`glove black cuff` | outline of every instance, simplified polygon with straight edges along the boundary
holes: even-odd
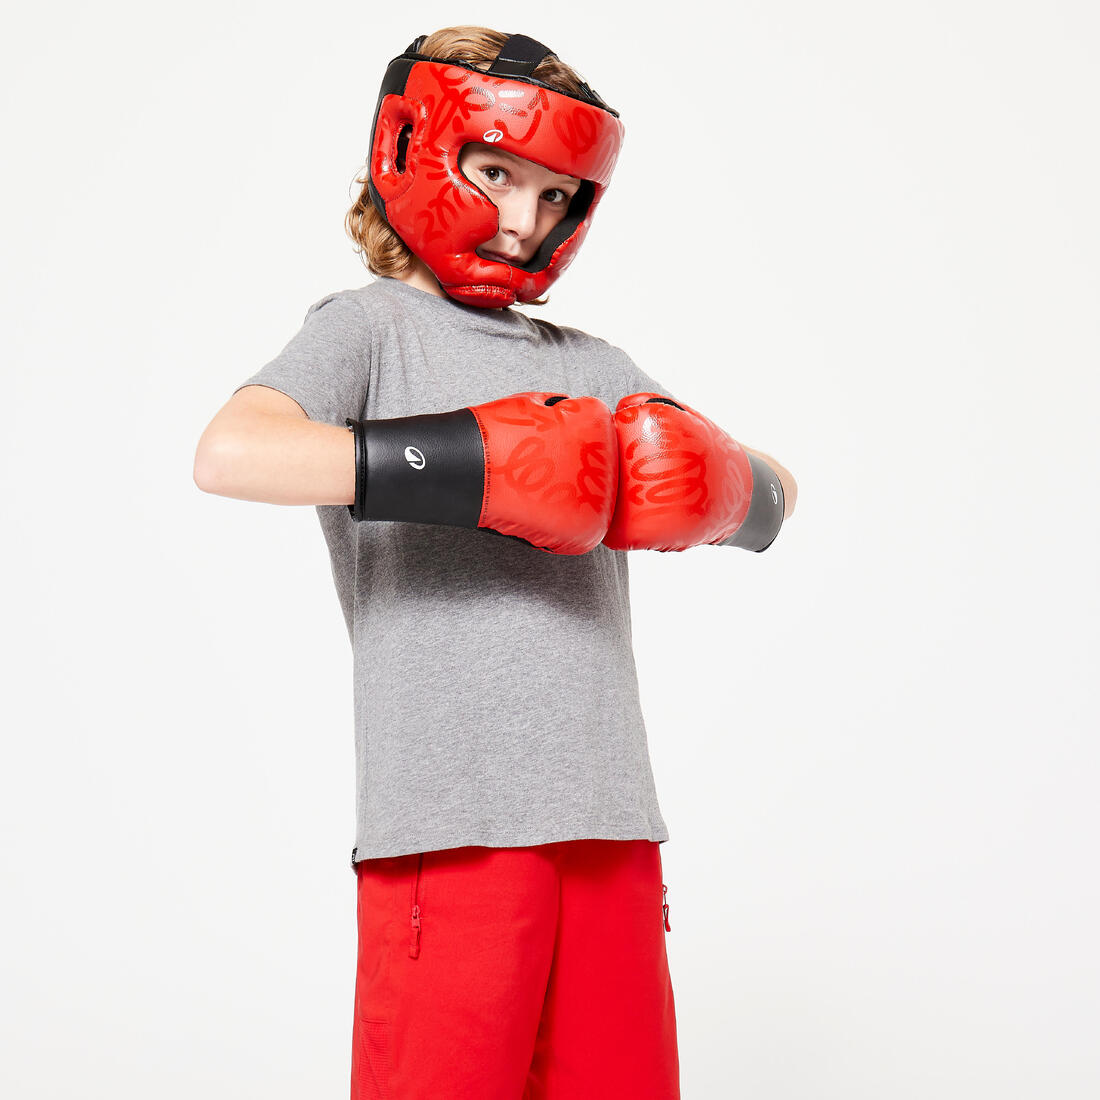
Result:
[[[355,444],[355,480],[354,501],[348,507],[351,515],[357,522],[365,518],[365,501],[367,476],[366,455],[365,427],[363,422],[347,417],[346,424],[353,433]]]
[[[346,420],[355,435],[356,486],[354,504],[348,507],[354,519],[414,522],[477,528],[485,491],[484,446],[478,422],[469,407],[445,413],[364,421]]]

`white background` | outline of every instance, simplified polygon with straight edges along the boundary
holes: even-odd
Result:
[[[1084,2],[771,2],[634,6],[618,15],[589,4],[383,4],[187,3],[13,6],[2,42],[4,633],[0,1093],[9,1098],[333,1098],[347,1096],[355,953],[354,809],[350,653],[315,513],[208,497],[190,479],[197,437],[237,384],[282,349],[318,297],[370,281],[342,230],[385,64],[418,34],[467,21],[546,40],[623,113],[628,135],[615,180],[582,253],[540,316],[609,338],[680,397],[795,472],[798,511],[766,555],[714,548],[631,556],[636,653],[658,791],[672,838],[663,851],[685,1099],[1095,1098],[1100,1092],[1096,730],[1098,301],[1097,8]]]

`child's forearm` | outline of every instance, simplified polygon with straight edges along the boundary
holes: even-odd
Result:
[[[350,505],[354,499],[355,477],[354,438],[348,430],[299,416],[265,412],[225,410],[209,424],[200,441],[195,455],[194,478],[198,487],[207,492],[239,499],[287,505]]]

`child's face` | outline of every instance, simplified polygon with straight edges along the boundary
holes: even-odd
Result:
[[[488,259],[498,259],[514,264],[523,264],[530,260],[548,234],[564,217],[581,181],[574,177],[555,173],[531,161],[480,143],[471,143],[463,146],[458,163],[464,175],[491,199],[500,211],[497,234],[476,249],[477,254]]]

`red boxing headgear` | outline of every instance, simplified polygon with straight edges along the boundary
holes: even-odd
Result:
[[[593,214],[609,182],[625,132],[617,114],[586,84],[577,95],[558,92],[530,74],[551,50],[526,36],[512,35],[486,73],[465,62],[430,58],[418,53],[423,35],[388,66],[376,109],[369,163],[369,191],[376,209],[407,246],[429,267],[449,297],[473,306],[500,307],[540,297],[568,266],[586,235]],[[562,221],[552,230],[528,264],[514,265],[479,257],[474,250],[497,234],[498,208],[459,168],[459,152],[469,141],[490,144],[556,172],[583,180]]]

